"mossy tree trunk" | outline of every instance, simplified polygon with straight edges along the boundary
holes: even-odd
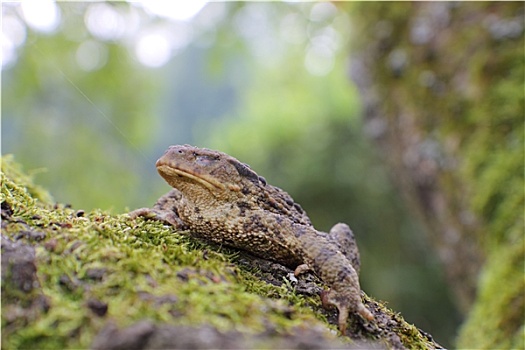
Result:
[[[414,212],[422,219],[442,261],[451,287],[457,296],[458,307],[466,313],[466,321],[460,332],[457,346],[472,348],[524,348],[524,235],[524,182],[524,6],[523,2],[507,3],[441,3],[418,3],[355,3],[347,5],[354,25],[354,45],[351,56],[351,75],[361,91],[365,113],[365,130],[383,149],[385,158]]]

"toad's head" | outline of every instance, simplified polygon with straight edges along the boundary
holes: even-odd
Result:
[[[265,179],[259,176],[247,165],[224,153],[204,148],[199,148],[189,145],[177,145],[169,147],[162,157],[157,160],[156,165],[159,174],[173,187],[177,189],[191,201],[196,196],[212,196],[217,200],[226,200],[247,194],[252,186],[266,186]]]

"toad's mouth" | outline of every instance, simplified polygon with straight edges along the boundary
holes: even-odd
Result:
[[[221,183],[211,176],[193,171],[189,169],[185,169],[177,165],[172,164],[163,162],[159,159],[156,165],[157,170],[162,177],[173,187],[178,188],[180,184],[178,177],[182,177],[202,185],[211,191],[222,190],[226,187]]]

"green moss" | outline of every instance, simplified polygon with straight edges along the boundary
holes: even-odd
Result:
[[[525,336],[523,325],[523,318],[525,314],[525,279],[523,275],[525,248],[523,244],[516,244],[511,247],[503,246],[500,251],[494,251],[489,258],[490,263],[485,270],[480,283],[480,292],[477,303],[471,313],[470,320],[463,328],[458,343],[459,348],[468,348],[475,343],[478,349],[493,349],[497,348],[514,349],[524,348]]]
[[[53,200],[50,194],[40,186],[33,184],[32,176],[23,172],[20,165],[14,162],[13,155],[6,155],[1,158],[2,179],[1,177],[2,187],[6,186],[6,191],[2,191],[0,198],[1,202],[8,201],[26,204],[18,209],[25,210],[34,206],[36,200],[42,204],[49,204],[53,202]],[[16,178],[17,182],[8,181],[4,174],[4,173],[9,174],[12,178]]]

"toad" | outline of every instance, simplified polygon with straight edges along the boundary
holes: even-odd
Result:
[[[272,260],[295,270],[296,275],[311,268],[331,289],[321,293],[323,306],[336,306],[339,312],[338,321],[340,332],[345,335],[348,313],[355,313],[369,321],[374,319],[373,315],[363,304],[358,276],[360,265],[359,254],[354,236],[347,224],[338,223],[327,233],[316,230],[304,210],[284,191],[268,183],[247,165],[222,152],[186,145],[171,146],[156,163],[157,171],[174,189],[159,199],[152,209],[139,209],[131,213],[132,217],[145,216],[167,222],[179,229],[189,230],[196,237],[243,250],[265,259]]]

